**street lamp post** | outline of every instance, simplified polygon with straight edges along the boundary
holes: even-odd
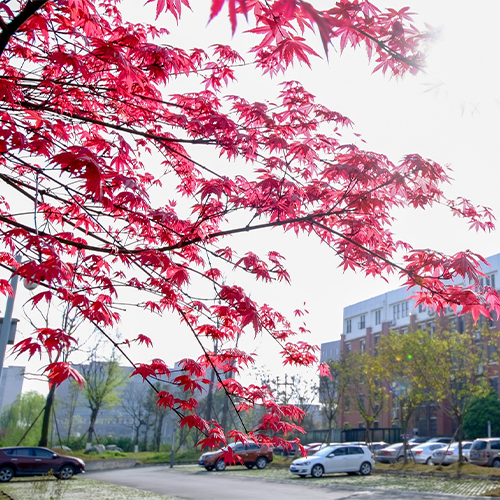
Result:
[[[5,354],[11,329],[13,308],[18,284],[18,275],[14,272],[10,280],[10,282],[12,289],[12,294],[8,296],[0,335],[0,380],[2,374]],[[15,258],[19,264],[21,261],[21,256],[17,254]]]

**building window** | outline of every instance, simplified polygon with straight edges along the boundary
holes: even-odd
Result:
[[[429,434],[431,437],[436,436],[437,432],[437,418],[435,417],[431,417],[430,420],[429,430]]]
[[[422,313],[424,309],[424,305],[422,304],[423,303],[419,304],[418,308],[418,312],[421,313]]]
[[[373,428],[378,429],[379,427],[379,423],[378,421],[374,421],[373,424]]]
[[[361,407],[364,407],[365,396],[364,394],[360,394],[359,397],[359,402]]]
[[[381,324],[381,310],[377,310],[376,312],[375,310],[375,324],[377,325]]]
[[[349,398],[346,398],[344,404],[344,411],[347,413],[349,413],[350,409],[350,402]]]
[[[352,329],[352,323],[350,319],[349,319],[347,320],[346,321],[346,333],[351,333]]]
[[[489,344],[488,347],[488,360],[489,364],[496,364],[498,361],[497,350],[497,346],[494,344]]]
[[[359,422],[358,427],[360,429],[364,429],[365,427],[364,422]]]
[[[496,377],[491,377],[489,381],[490,384],[495,393],[496,394],[498,395],[499,384],[498,380],[498,376],[494,376]]]
[[[393,306],[393,319],[396,320],[400,318],[401,311],[400,304],[398,304]]]
[[[351,351],[351,345],[350,343],[346,343],[345,345],[346,353],[350,353]]]
[[[365,320],[365,315],[361,315],[360,318],[359,325],[359,329],[364,329],[366,325]]]
[[[365,341],[363,338],[360,342],[360,352],[363,353],[365,352]]]
[[[408,302],[404,302],[402,305],[402,312],[403,310],[402,316],[407,317],[409,314],[409,304]]]

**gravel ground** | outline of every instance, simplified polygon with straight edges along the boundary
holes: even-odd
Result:
[[[236,466],[226,469],[235,475],[254,476],[271,480],[291,482],[309,482],[313,484],[336,484],[344,486],[350,486],[371,489],[388,489],[393,490],[426,492],[465,496],[489,496],[488,492],[496,490],[500,487],[500,483],[481,477],[477,479],[422,476],[408,473],[392,474],[374,473],[368,476],[350,476],[343,474],[326,475],[319,479],[315,479],[311,477],[301,478],[292,474],[287,469],[269,467],[263,470],[249,469]],[[186,467],[186,471],[195,471],[196,467]],[[211,474],[223,474],[228,472],[211,472]],[[200,468],[200,472],[204,473],[204,470]]]
[[[62,481],[51,478],[40,477],[40,478],[30,478],[14,479],[7,484],[1,484],[0,489],[12,496],[16,500],[87,500],[92,499],[115,500],[179,500],[173,497],[148,492],[101,482],[78,478],[74,478],[68,481]]]

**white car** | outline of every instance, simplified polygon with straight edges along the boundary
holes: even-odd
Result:
[[[418,463],[430,465],[432,460],[432,456],[435,451],[443,447],[443,443],[432,442],[434,443],[423,443],[416,446],[411,450],[411,454],[409,458],[413,458],[416,463]]]
[[[458,442],[455,442],[448,447],[448,445],[445,445],[434,452],[432,456],[432,463],[435,465],[449,465],[458,462],[459,457]],[[465,461],[468,462],[470,458],[470,449],[472,445],[473,441],[462,441],[462,450]]]
[[[290,471],[294,474],[304,477],[310,475],[315,478],[319,478],[325,473],[337,473],[341,472],[350,474],[357,473],[364,475],[370,474],[375,464],[373,453],[366,446],[356,445],[336,445],[326,447],[321,449],[311,456],[295,460],[290,467]]]

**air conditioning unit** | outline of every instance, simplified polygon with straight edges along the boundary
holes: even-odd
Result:
[[[396,326],[396,321],[394,320],[392,320],[388,322],[389,326]]]

